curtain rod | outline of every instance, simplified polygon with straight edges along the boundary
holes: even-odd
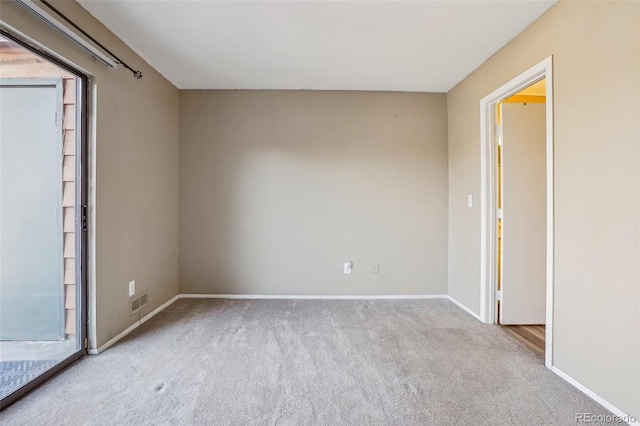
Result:
[[[48,2],[45,0],[41,0],[42,5],[43,4],[51,10],[57,15],[74,28],[98,46],[115,59],[116,63],[121,64],[125,68],[132,72],[133,76],[137,79],[141,79],[143,76],[142,72],[138,70],[135,70],[132,68],[122,60],[103,45],[81,28]]]

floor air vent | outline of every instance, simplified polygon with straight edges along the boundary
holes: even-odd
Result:
[[[129,310],[130,316],[137,313],[145,307],[148,303],[148,295],[146,291],[138,295],[134,296],[129,299]]]

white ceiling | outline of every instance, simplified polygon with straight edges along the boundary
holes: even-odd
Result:
[[[317,1],[313,2],[227,1],[118,1],[78,0],[80,4],[118,36],[151,65],[180,89],[279,89],[447,92],[552,6],[557,0],[449,1],[403,2],[399,1]]]

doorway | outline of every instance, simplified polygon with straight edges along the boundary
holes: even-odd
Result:
[[[496,105],[497,197],[497,288],[498,292],[497,309],[497,322],[506,331],[535,352],[544,357],[545,336],[546,270],[545,258],[546,242],[546,175],[545,128],[546,78],[535,83]]]
[[[87,243],[86,228],[87,196],[86,103],[87,77],[70,66],[31,46],[3,30],[0,36],[0,186],[0,409],[6,407],[84,355],[86,351],[86,267]]]
[[[552,364],[553,324],[553,139],[552,58],[549,57],[485,97],[481,101],[481,214],[482,218],[481,237],[481,317],[484,323],[502,325],[534,350],[544,345],[545,364],[549,369]]]

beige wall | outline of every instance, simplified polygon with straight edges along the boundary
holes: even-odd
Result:
[[[2,1],[0,19],[31,38],[62,55],[92,76],[93,82],[94,133],[93,142],[95,193],[94,207],[95,227],[92,231],[95,243],[90,255],[95,258],[95,264],[90,272],[95,278],[97,341],[90,342],[93,347],[100,346],[138,320],[138,316],[129,317],[127,282],[136,278],[138,291],[149,290],[149,305],[142,314],[146,314],[178,293],[178,90],[169,83],[78,5],[73,2],[55,2],[58,8],[133,66],[142,68],[144,79],[136,80],[123,67],[112,71],[12,2]]]
[[[639,280],[640,193],[639,164],[639,3],[561,2],[445,96],[433,94],[338,92],[239,92],[189,91],[181,93],[180,200],[180,246],[178,241],[178,91],[74,2],[55,2],[61,10],[146,75],[138,82],[125,70],[109,70],[11,2],[2,1],[0,19],[69,59],[93,76],[95,214],[94,240],[97,341],[91,345],[99,346],[139,319],[127,315],[127,281],[136,278],[139,291],[149,290],[150,305],[143,315],[178,293],[178,250],[179,246],[182,293],[349,294],[438,294],[446,292],[448,246],[448,293],[477,312],[479,307],[479,209],[466,207],[466,194],[479,195],[479,99],[548,55],[554,55],[556,198],[554,360],[558,367],[623,410],[640,417]],[[346,258],[354,261],[354,275],[344,276],[341,269]],[[370,275],[369,267],[379,260],[380,275]],[[449,142],[447,154],[447,107]]]
[[[182,293],[298,294],[303,295],[387,294],[446,294],[447,270],[447,149],[446,96],[441,94],[281,91],[180,91],[180,279]],[[347,259],[354,262],[353,275],[343,275],[342,266]],[[374,261],[380,262],[380,274],[372,275],[369,269]]]
[[[448,95],[449,139],[449,294],[475,311],[479,311],[479,286],[480,212],[477,206],[472,209],[466,207],[466,194],[471,193],[478,197],[480,189],[479,99],[548,56],[554,55],[555,161],[555,214],[554,365],[624,411],[640,417],[640,363],[639,248],[640,92],[639,43],[640,2],[560,2],[451,91]]]

